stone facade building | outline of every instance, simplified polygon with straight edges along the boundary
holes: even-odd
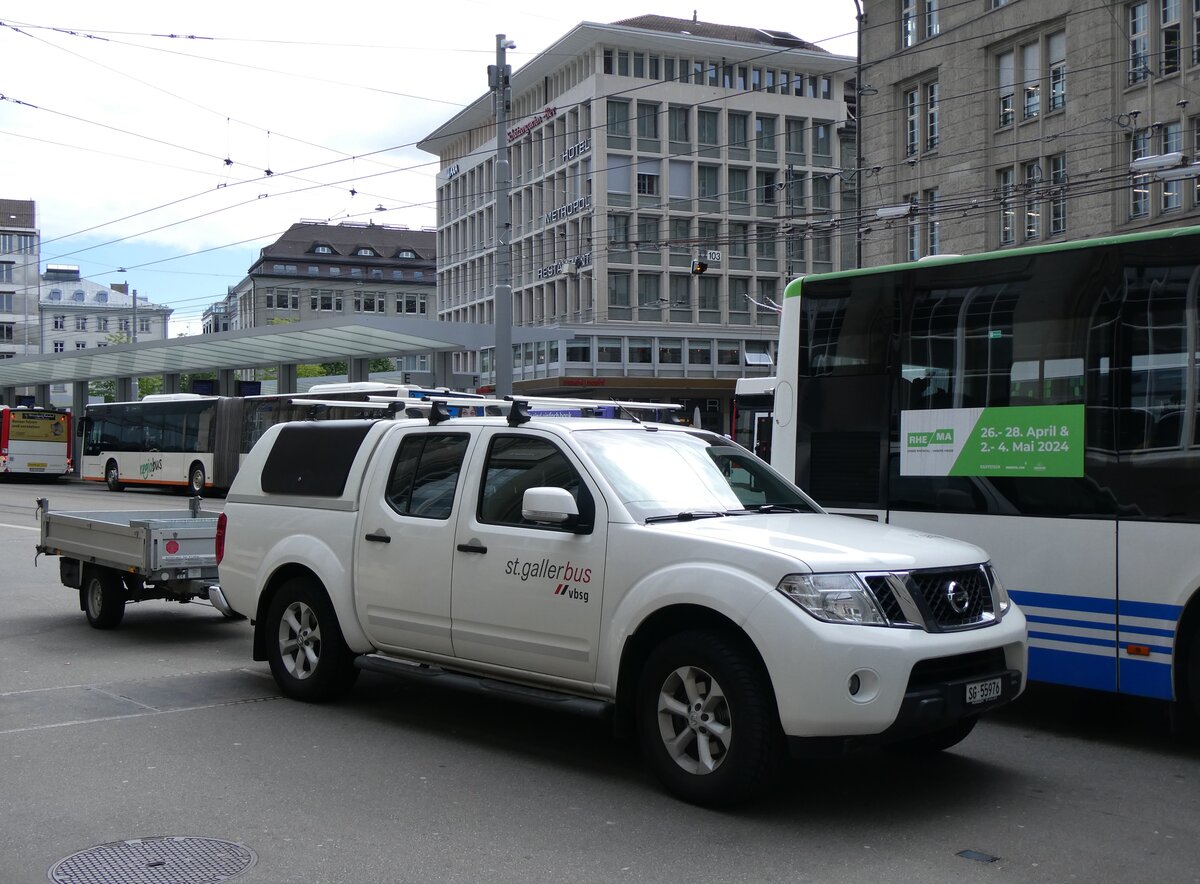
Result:
[[[648,15],[612,24],[582,23],[514,73],[506,145],[512,169],[513,324],[560,326],[560,341],[513,348],[513,382],[519,393],[595,389],[606,395],[680,399],[708,425],[722,428],[736,377],[770,373],[779,321],[775,306],[787,282],[797,274],[844,267],[836,220],[846,212],[844,131],[847,125],[847,80],[853,77],[854,59],[833,55],[788,33]],[[492,97],[488,93],[434,131],[419,146],[439,157],[437,319],[489,323],[494,319],[496,138]],[[456,372],[493,379],[495,353],[457,353]],[[692,273],[694,260],[708,264],[705,273]]]
[[[1200,151],[1200,102],[1194,97],[1200,70],[1200,12],[1175,0],[1136,0],[1083,7],[1061,0],[1034,3],[1006,0],[944,5],[933,0],[867,0],[862,42],[862,227],[864,265],[878,265],[941,253],[969,253],[1200,222],[1200,179],[1191,161]]]

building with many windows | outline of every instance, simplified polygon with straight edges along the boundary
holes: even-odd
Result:
[[[291,226],[279,239],[264,248],[244,279],[229,290],[226,298],[206,309],[202,325],[205,333],[262,327],[273,323],[341,318],[358,315],[432,319],[430,307],[437,279],[436,236],[433,231],[367,223],[302,221]],[[424,371],[428,369],[428,356],[408,356],[397,366],[403,370]]]
[[[125,283],[101,284],[82,278],[80,268],[74,265],[48,264],[42,278],[38,325],[42,353],[60,353],[105,347],[118,344],[168,339],[172,308],[147,302]]]
[[[40,264],[40,235],[36,222],[36,207],[34,201],[0,199],[0,359],[37,354],[40,344],[37,325]]]
[[[842,145],[847,125],[847,80],[853,80],[855,59],[831,54],[785,32],[647,15],[613,24],[582,23],[513,74],[509,126],[504,138],[512,169],[513,325],[556,325],[564,331],[560,341],[513,348],[513,384],[521,393],[592,389],[604,395],[675,398],[700,411],[706,425],[722,428],[735,378],[770,373],[778,330],[777,303],[787,282],[798,274],[849,267],[839,246],[838,228],[852,194],[853,149]],[[496,223],[496,135],[491,94],[482,96],[421,141],[421,148],[439,157],[437,319],[489,323],[494,319]],[[493,379],[493,351],[457,354],[456,372]],[[692,273],[693,261],[708,265],[703,273]]]
[[[862,42],[861,139],[864,166],[862,228],[864,264],[876,265],[941,253],[967,253],[1196,222],[1200,214],[1200,168],[1190,161],[1200,153],[1200,103],[1194,91],[1200,76],[1200,5],[1185,8],[1179,0],[1138,0],[1083,7],[1063,1],[982,0],[969,4],[943,4],[933,0],[867,0]]]

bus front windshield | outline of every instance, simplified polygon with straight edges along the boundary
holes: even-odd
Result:
[[[661,518],[744,514],[757,511],[820,512],[818,506],[748,450],[714,433],[665,431],[643,428],[578,433],[579,444],[600,464],[623,503],[638,521]]]

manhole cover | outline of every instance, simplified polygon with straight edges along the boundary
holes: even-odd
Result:
[[[235,878],[255,865],[257,858],[253,851],[242,845],[218,839],[194,837],[152,837],[110,843],[90,848],[62,859],[51,868],[48,874],[50,880],[59,884],[216,884]]]

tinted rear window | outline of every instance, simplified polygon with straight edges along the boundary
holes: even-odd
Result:
[[[317,422],[288,425],[283,427],[265,463],[261,477],[261,488],[266,493],[302,496],[337,497],[343,493],[350,468],[372,423],[363,421],[350,422]]]

